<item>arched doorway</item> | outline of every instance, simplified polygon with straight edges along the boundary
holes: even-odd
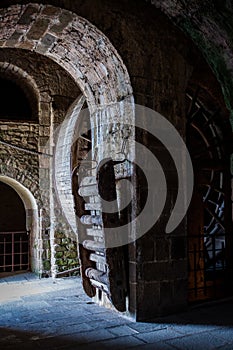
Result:
[[[232,136],[229,115],[225,107],[218,83],[206,65],[205,72],[198,69],[194,73],[187,90],[187,142],[193,165],[195,182],[192,201],[188,213],[188,251],[189,273],[189,285],[188,298],[190,302],[204,300],[214,299],[230,295],[232,291],[230,278],[232,269],[231,256],[232,243],[231,232],[231,188],[230,157],[232,150]]]
[[[9,272],[24,271],[29,269],[29,233],[26,228],[26,213],[23,202],[17,193],[8,185],[0,181],[0,192],[1,196],[0,207],[0,272]]]
[[[22,61],[22,55],[31,54],[37,61],[43,57],[52,62],[58,64],[60,68],[65,70],[78,86],[85,98],[91,117],[92,123],[98,125],[102,115],[106,114],[106,122],[109,122],[117,116],[124,119],[125,109],[133,116],[133,100],[131,84],[127,70],[117,52],[104,34],[84,19],[63,9],[39,4],[28,4],[20,6],[9,7],[3,15],[11,18],[9,26],[6,30],[9,35],[24,23],[25,29],[25,41],[32,43],[28,46],[23,45],[24,38],[20,36],[18,44],[8,42],[0,48],[4,63],[9,58],[5,56],[10,50],[14,57],[20,57],[16,64]],[[67,223],[60,222],[57,212],[68,208],[71,213],[70,217],[73,219],[71,187],[62,189],[63,208],[57,207],[57,199],[54,194],[53,181],[52,159],[43,161],[42,156],[39,160],[39,183],[44,217],[41,220],[42,229],[45,237],[49,235],[51,250],[51,266],[49,266],[52,276],[56,276],[58,257],[54,243],[58,229],[63,229]],[[46,94],[52,90],[49,85],[45,95],[44,80],[37,85],[42,87],[40,104],[41,118],[39,118],[39,145],[44,153],[52,155],[55,138],[55,128],[63,119],[65,115],[56,113],[55,109],[59,103],[61,91],[60,89],[53,100]],[[64,173],[59,173],[64,183],[70,183],[70,163],[64,164]],[[32,31],[35,26],[40,28],[41,19],[47,23],[43,31],[35,36]],[[108,150],[103,150],[97,154],[99,158],[105,157]],[[107,111],[103,110],[108,105],[112,106]],[[16,11],[13,19],[11,10]],[[55,22],[62,24],[56,28]],[[116,107],[119,100],[121,108]],[[85,42],[79,41],[81,36]],[[27,67],[19,66],[27,71]],[[69,34],[72,27],[72,36]],[[69,220],[73,225],[74,220]],[[62,22],[65,16],[66,21]],[[101,139],[97,141],[101,144]],[[63,56],[66,51],[67,55]]]
[[[17,181],[6,176],[0,176],[0,191],[1,195],[0,214],[0,273],[14,273],[18,271],[32,270],[36,272],[40,271],[42,260],[40,245],[40,234],[38,208],[36,201],[31,192]]]

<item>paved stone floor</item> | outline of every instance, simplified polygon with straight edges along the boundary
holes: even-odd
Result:
[[[193,309],[181,314],[158,319],[153,323],[134,323],[114,312],[93,304],[89,298],[83,294],[79,277],[75,277],[55,279],[38,279],[32,274],[22,274],[0,279],[0,349],[20,349],[24,350],[31,349],[57,349],[61,350],[82,349],[129,349],[142,350],[151,349],[159,350],[190,349],[207,350],[212,349],[233,350],[233,299],[223,302]]]

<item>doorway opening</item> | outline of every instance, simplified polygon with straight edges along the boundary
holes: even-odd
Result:
[[[188,213],[188,246],[189,280],[188,299],[191,302],[221,298],[230,295],[231,290],[229,285],[231,266],[230,256],[232,233],[230,229],[231,225],[231,189],[230,166],[230,156],[231,128],[229,119],[225,117],[220,105],[202,86],[194,85],[189,87],[187,94],[187,143],[192,160],[194,169],[194,188],[192,201]]]
[[[0,192],[1,196],[0,207],[0,273],[12,273],[20,271],[25,271],[29,270],[29,251],[30,253],[29,244],[29,232],[26,227],[26,211],[23,202],[15,190],[8,185],[0,181]]]

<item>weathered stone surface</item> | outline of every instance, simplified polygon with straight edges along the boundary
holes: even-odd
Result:
[[[48,55],[66,70],[80,85],[86,96],[90,107],[120,100],[131,92],[129,79],[121,67],[121,60],[115,60],[115,51],[109,48],[105,37],[99,38],[94,28],[92,36],[86,33],[86,23],[65,11],[48,6],[41,6],[42,17],[52,20],[51,24],[55,23],[49,33],[42,24],[41,31],[40,45],[31,41],[22,41],[20,30],[27,31],[30,39],[38,37],[37,27],[39,18],[35,22],[37,5],[30,5],[19,20],[22,8],[14,7],[11,13],[5,14],[1,34],[1,45],[5,46],[4,50],[6,54],[0,53],[2,59],[10,59],[23,66],[32,73],[38,83],[41,100],[40,123],[47,128],[40,128],[38,144],[44,145],[49,141],[50,112],[51,102],[53,98],[54,118],[57,124],[62,121],[69,104],[77,96],[70,91],[75,89],[75,84],[63,74],[59,66],[47,61],[35,53],[10,52],[7,46],[17,46]],[[153,7],[143,2],[127,1],[99,2],[77,0],[63,2],[64,7],[74,11],[97,25],[116,47],[129,71],[136,102],[152,108],[160,112],[172,122],[183,136],[185,135],[185,91],[195,65],[205,66],[193,44],[158,11],[153,11]],[[160,223],[151,230],[150,235],[139,241],[130,245],[129,249],[130,263],[130,302],[132,310],[139,311],[138,318],[152,317],[170,302],[175,297],[171,292],[174,281],[174,290],[178,290],[177,304],[182,305],[186,297],[185,290],[187,264],[185,246],[185,222],[179,231],[180,237],[170,237],[165,234],[164,229],[176,196],[177,180],[169,158],[162,155],[163,160],[168,173],[167,178],[170,188],[168,199]],[[182,1],[160,1],[153,0],[154,4],[171,17],[173,21],[189,34],[202,50],[222,84],[229,108],[232,108],[232,54],[230,50],[232,39],[227,32],[232,26],[231,15],[233,10],[230,3],[191,1],[187,4]],[[28,173],[24,174],[24,163],[16,159],[20,153],[15,152],[12,157],[7,153],[1,165],[1,170],[20,180],[28,186],[33,186],[32,181],[27,174],[35,170],[33,157],[28,161],[21,159],[26,163]],[[56,224],[65,231],[57,238],[59,246],[68,234],[67,226],[60,218],[62,214],[55,202]],[[54,257],[60,259],[56,264],[63,269],[74,262],[71,257],[65,261],[60,253]],[[65,246],[64,254],[74,254],[73,243]],[[49,188],[48,171],[43,174],[42,185]],[[61,1],[51,0],[52,4],[61,6]],[[43,161],[43,169],[48,170],[49,164]],[[23,144],[28,140],[16,134]],[[137,197],[143,202],[145,193]],[[140,280],[143,287],[135,284]],[[146,136],[147,146],[151,141]],[[114,3],[117,11],[112,11]],[[17,23],[21,25],[15,31]],[[8,23],[15,23],[14,28]],[[9,132],[7,138],[13,136]],[[228,18],[227,24],[223,18]],[[83,150],[81,156],[87,153]],[[160,294],[164,295],[163,301]],[[67,96],[67,104],[64,102]]]
[[[59,24],[56,24],[51,27],[50,31],[55,33],[59,33],[60,32],[70,23],[71,23],[74,17],[75,16],[71,13],[67,11],[68,12],[63,11],[63,12],[59,17]]]
[[[27,38],[30,40],[36,40],[40,39],[43,34],[44,34],[48,27],[49,21],[48,19],[40,18],[42,19],[38,19],[33,25],[27,34]]]
[[[19,18],[18,23],[18,24],[23,25],[27,25],[31,23],[33,15],[35,15],[38,11],[38,6],[34,5],[28,5],[30,6],[26,7],[21,17]]]

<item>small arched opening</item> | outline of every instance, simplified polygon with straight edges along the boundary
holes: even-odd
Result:
[[[0,84],[2,92],[2,98],[0,114],[0,119],[17,120],[30,120],[32,117],[32,112],[30,106],[24,93],[21,89],[15,82],[2,77],[0,77]],[[13,99],[14,103],[9,103],[9,97]]]
[[[39,114],[38,105],[38,101],[39,99],[36,85],[32,78],[28,74],[18,67],[6,62],[0,62],[0,85],[2,93],[1,104],[0,116],[0,120],[13,122],[18,121],[34,122],[38,120],[38,112]]]

